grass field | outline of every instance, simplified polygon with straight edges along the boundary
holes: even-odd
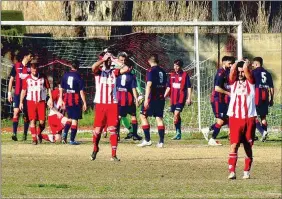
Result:
[[[254,162],[251,174],[251,179],[247,180],[242,179],[244,156],[243,146],[239,150],[239,155],[237,171],[237,180],[231,181],[227,179],[228,173],[228,167],[227,162],[229,147],[226,135],[221,135],[222,147],[208,147],[200,134],[185,134],[182,141],[171,141],[170,138],[173,134],[166,135],[165,148],[160,149],[155,147],[157,136],[153,135],[154,144],[150,147],[144,148],[137,148],[136,143],[122,141],[118,148],[118,156],[122,158],[120,162],[110,162],[110,145],[107,138],[102,138],[99,152],[96,161],[90,161],[90,155],[92,151],[91,133],[78,134],[78,140],[83,142],[78,146],[45,143],[36,146],[30,145],[30,140],[26,142],[16,142],[10,141],[10,134],[2,134],[2,197],[33,198],[161,198],[281,198],[281,137],[270,138],[266,143],[256,142],[254,146]]]

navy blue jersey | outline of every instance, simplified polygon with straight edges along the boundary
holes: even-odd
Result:
[[[219,92],[215,91],[215,86],[217,86],[224,90],[229,92],[230,90],[228,82],[229,72],[230,74],[230,70],[229,68],[223,69],[225,68],[221,67],[217,70],[215,77],[214,78],[214,86],[211,97],[211,102],[216,102],[214,101],[221,103],[229,103],[229,96]]]
[[[128,106],[132,105],[133,101],[133,93],[132,89],[137,87],[137,83],[135,75],[129,72],[126,73],[121,75],[117,77],[116,82],[117,96],[118,100],[118,104],[121,106]]]
[[[257,105],[261,103],[263,101],[268,101],[269,99],[268,89],[270,88],[274,88],[273,83],[272,77],[270,73],[265,69],[262,67],[258,67],[252,71],[252,74],[255,81],[255,89],[256,95],[255,93],[256,101],[255,99],[256,105]]]
[[[77,105],[81,104],[80,91],[84,90],[84,82],[80,75],[77,71],[72,70],[69,72],[65,73],[62,79],[61,83],[61,87],[65,90],[64,101],[66,105],[66,106],[70,106]]]
[[[146,80],[148,83],[148,81],[152,82],[151,91],[149,98],[151,100],[164,100],[164,95],[166,88],[167,81],[167,77],[165,71],[159,66],[154,66],[147,72],[146,76]]]

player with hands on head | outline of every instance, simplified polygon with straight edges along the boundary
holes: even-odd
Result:
[[[104,55],[99,57],[100,59],[92,65],[92,70],[95,76],[95,80],[96,90],[94,101],[95,105],[95,115],[93,135],[93,151],[91,155],[91,160],[95,160],[98,152],[99,152],[99,143],[103,127],[107,126],[108,130],[110,133],[110,140],[112,152],[111,161],[120,161],[116,154],[118,142],[117,126],[118,124],[118,105],[116,85],[116,78],[121,75],[129,71],[129,67],[122,63],[121,63],[113,57],[111,53],[107,52]],[[113,60],[117,66],[121,69],[111,68]]]
[[[230,140],[230,150],[228,162],[229,166],[229,174],[228,179],[236,179],[236,173],[235,173],[238,155],[237,154],[241,143],[243,143],[244,149],[246,154],[244,170],[243,179],[250,179],[250,171],[253,160],[253,156],[252,147],[254,142],[255,132],[255,121],[257,114],[255,104],[255,84],[254,79],[248,67],[249,67],[250,63],[249,60],[237,62],[232,65],[229,77],[230,89],[231,92],[227,115],[229,116]]]

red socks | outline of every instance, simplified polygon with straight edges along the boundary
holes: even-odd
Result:
[[[235,172],[237,160],[237,153],[229,153],[229,157],[228,161],[229,167],[229,172]]]
[[[111,133],[110,136],[110,141],[112,149],[112,157],[116,156],[116,152],[118,143],[118,135],[116,134],[116,130],[114,129],[113,131],[111,128],[110,133]]]
[[[244,171],[250,171],[253,160],[253,158],[246,157],[245,160],[245,164]]]

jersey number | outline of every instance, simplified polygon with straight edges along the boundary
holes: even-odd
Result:
[[[160,80],[159,78],[161,84],[162,82],[163,84],[163,78],[164,80],[163,76],[163,73],[161,72],[159,72],[159,76]]]
[[[122,75],[121,80],[121,85],[124,86],[126,85],[126,75]]]
[[[266,83],[267,79],[266,74],[267,73],[263,72],[261,74],[262,79],[262,83]]]
[[[67,82],[67,83],[72,90],[73,87],[73,77],[68,77]]]

